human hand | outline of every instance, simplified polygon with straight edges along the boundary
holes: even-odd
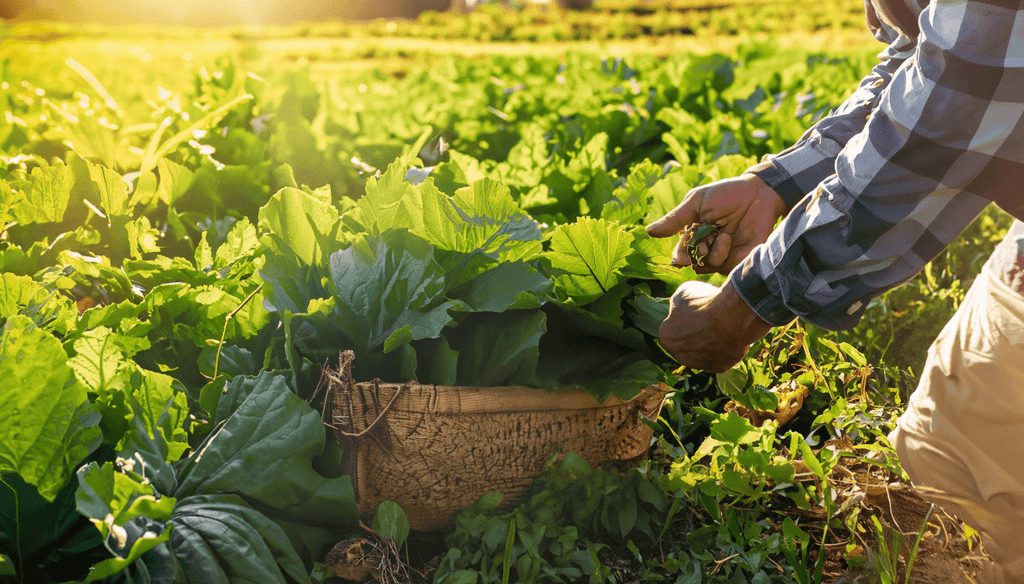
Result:
[[[743,358],[751,345],[769,332],[772,326],[760,318],[743,300],[729,281],[721,288],[701,281],[687,281],[680,285],[671,299],[669,314],[659,327],[659,343],[680,364],[697,369],[720,373],[729,369]]]
[[[772,231],[778,219],[787,213],[787,208],[780,196],[759,177],[753,174],[744,174],[738,177],[718,181],[692,189],[677,207],[647,227],[648,235],[660,238],[673,236],[682,232],[693,223],[714,224],[722,226],[702,265],[693,262],[686,246],[681,240],[674,252],[672,265],[677,266],[690,266],[698,273],[718,272],[726,275],[757,246],[765,241]]]

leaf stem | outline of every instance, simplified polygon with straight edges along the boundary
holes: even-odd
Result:
[[[262,289],[262,283],[243,300],[241,304],[237,307],[227,316],[218,345],[215,361],[213,380],[217,379],[219,372],[219,362],[228,326],[233,319],[255,296]]]

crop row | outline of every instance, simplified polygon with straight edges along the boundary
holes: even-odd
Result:
[[[314,82],[302,68],[246,74],[225,58],[199,71],[188,90],[126,88],[98,78],[72,58],[61,77],[38,78],[4,68],[0,97],[7,110],[0,122],[0,379],[0,404],[11,422],[0,429],[0,471],[10,492],[0,513],[0,550],[24,582],[125,577],[146,581],[213,582],[231,573],[259,581],[307,581],[309,565],[345,531],[357,531],[354,497],[312,403],[322,367],[347,348],[357,352],[357,378],[454,384],[583,387],[600,399],[631,396],[648,383],[667,380],[684,394],[667,415],[662,443],[672,462],[633,514],[595,518],[594,525],[654,534],[649,518],[654,512],[697,503],[713,518],[708,542],[743,523],[740,534],[761,528],[768,499],[805,509],[829,497],[796,482],[792,461],[799,455],[824,481],[840,455],[815,455],[796,432],[783,436],[722,412],[716,384],[705,375],[672,376],[673,364],[655,343],[667,296],[688,274],[667,266],[675,242],[650,239],[641,227],[671,208],[692,186],[736,174],[793,141],[854,85],[868,63],[746,45],[736,54],[605,61],[582,55],[469,62],[452,59],[399,79],[372,72]],[[864,390],[864,352],[837,339],[790,329],[762,347],[722,387],[743,404],[773,407],[764,391],[776,382],[794,380],[814,388],[801,424],[874,439],[892,422],[893,390],[880,384],[878,424],[861,428],[846,406],[865,416],[874,405],[846,399]],[[808,535],[790,521],[784,538],[753,538],[759,559],[731,567],[721,577],[789,578],[798,573],[793,537]],[[799,350],[832,357],[780,379],[773,375]],[[487,569],[450,551],[438,578]],[[567,548],[567,570],[587,569],[596,580],[613,577]],[[710,561],[705,544],[670,570],[699,570]],[[452,543],[482,535],[470,515]],[[741,516],[721,510],[737,501],[760,510]],[[791,563],[790,572],[774,573],[769,556]],[[523,573],[542,570],[543,562],[523,559]],[[601,499],[605,516],[618,504]]]

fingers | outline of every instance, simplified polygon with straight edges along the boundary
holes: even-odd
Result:
[[[715,373],[722,373],[727,371],[733,367],[742,360],[746,353],[745,351],[741,354],[724,355],[723,353],[711,354],[701,351],[689,351],[681,349],[674,350],[663,343],[663,346],[676,361],[681,365],[689,367],[693,369]]]
[[[704,261],[704,263],[717,269],[721,269],[729,258],[731,249],[732,237],[730,234],[721,231],[717,236],[712,247]]]
[[[673,254],[672,263],[671,265],[675,267],[684,267],[691,266],[692,262],[687,245],[683,243],[682,238],[680,238],[675,247]]]
[[[734,262],[730,262],[733,238],[730,234],[720,231],[710,250],[702,260],[700,264],[694,263],[690,255],[688,247],[680,240],[675,247],[671,265],[675,267],[691,267],[697,274],[704,274],[718,272],[726,274],[734,267]]]
[[[647,232],[650,236],[658,238],[669,237],[677,234],[691,224],[697,222],[699,215],[702,189],[694,189],[687,194],[679,205],[660,219],[646,227]]]

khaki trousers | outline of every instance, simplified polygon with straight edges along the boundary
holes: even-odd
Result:
[[[890,438],[912,483],[925,496],[982,533],[984,545],[999,568],[985,580],[1010,584],[1024,584],[1024,296],[1021,291],[1024,280],[1024,225],[1018,223],[990,259],[970,289],[964,302],[930,347],[921,380]]]

